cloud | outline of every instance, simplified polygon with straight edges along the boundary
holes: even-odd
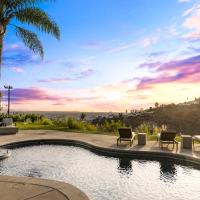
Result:
[[[12,90],[11,95],[11,100],[14,102],[34,101],[39,100],[39,101],[44,100],[57,101],[61,99],[61,97],[53,95],[49,95],[48,93],[43,90],[39,88],[16,88]]]
[[[143,68],[146,67],[150,69],[154,69],[159,67],[161,64],[161,62],[146,62],[141,64],[137,67],[139,68]]]
[[[128,49],[136,46],[138,44],[135,42],[132,42],[128,43],[120,44],[119,46],[108,49],[107,52],[111,53],[120,52],[120,51]]]
[[[133,41],[125,43],[122,43],[115,47],[107,49],[107,52],[112,53],[114,53],[129,49],[135,47],[139,46],[145,48],[151,47],[150,46],[155,44],[159,41],[159,37],[157,36],[152,36],[150,37],[146,37],[142,39],[137,41]]]
[[[192,1],[190,0],[178,0],[179,3],[186,3]]]
[[[159,41],[159,37],[155,36],[151,37],[147,37],[142,40],[139,42],[142,47],[146,48],[157,43]]]
[[[117,104],[113,103],[109,103],[105,102],[106,103],[94,103],[92,106],[96,109],[102,110],[106,110],[108,112],[109,111],[113,111],[120,110],[121,109],[121,105],[120,105],[116,103]]]
[[[96,50],[102,48],[102,44],[99,42],[91,41],[86,43],[82,45],[81,44],[81,48],[92,50]]]
[[[29,50],[22,45],[23,44],[5,44],[5,46],[3,50],[3,54],[2,58],[3,62],[3,65],[7,67],[18,67],[25,66],[29,64],[33,65],[41,63],[41,59],[37,56],[36,56]]]
[[[131,83],[138,80],[138,78],[137,77],[133,77],[133,78],[126,79],[121,81],[122,85],[123,84]]]
[[[49,101],[53,103],[51,104],[57,105],[61,105],[65,104],[69,102],[80,101],[88,101],[97,99],[100,97],[94,96],[89,96],[91,97],[85,96],[73,97],[58,95],[55,93],[50,92],[46,90],[39,88],[16,88],[11,91],[11,99],[12,103],[17,104],[22,104],[29,103],[29,104],[34,101],[38,102],[45,101]],[[5,90],[3,90],[4,102],[7,98],[7,91]]]
[[[19,73],[23,73],[24,71],[24,69],[19,67],[11,67],[11,70],[14,72]]]
[[[187,10],[183,13],[183,15],[185,18],[184,22],[183,22],[182,26],[187,29],[190,30],[189,32],[183,35],[183,38],[189,40],[193,41],[200,40],[200,28],[199,24],[200,18],[200,4],[195,4],[193,7]]]
[[[61,83],[68,82],[72,80],[71,78],[51,78],[49,79],[44,79],[38,80],[38,82],[45,83]]]
[[[200,81],[200,55],[192,57],[190,57],[185,59],[172,61],[165,63],[156,62],[154,63],[145,63],[140,65],[139,67],[147,67],[152,70],[157,74],[154,78],[149,77],[145,77],[141,78],[137,86],[137,90],[145,89],[149,89],[157,85],[157,84],[170,83],[174,82],[177,83],[199,83]]]
[[[153,52],[149,54],[149,57],[158,57],[166,54],[168,52],[164,51],[160,51],[156,52]]]
[[[77,74],[74,78],[74,80],[77,80],[85,78],[92,75],[97,71],[91,68],[85,68],[81,70],[79,74]]]
[[[179,33],[177,29],[177,25],[175,24],[173,24],[169,26],[164,29],[167,35],[167,36],[171,36],[172,37],[178,35],[179,35]]]
[[[72,81],[74,81],[86,78],[92,75],[97,71],[91,68],[83,68],[85,69],[81,69],[80,71],[73,74],[72,74],[70,78],[68,77],[57,77],[46,79],[42,79],[38,80],[38,82],[43,83],[62,83]]]
[[[196,53],[200,53],[200,48],[196,48],[191,46],[192,47],[188,47],[188,49]]]

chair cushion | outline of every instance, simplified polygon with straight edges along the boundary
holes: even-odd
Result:
[[[197,135],[193,136],[194,139],[198,141],[200,141],[200,135]]]

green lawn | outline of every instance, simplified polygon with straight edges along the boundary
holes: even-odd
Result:
[[[43,125],[35,123],[31,123],[27,124],[18,122],[17,124],[16,122],[16,126],[21,130],[55,130],[67,132],[76,132],[80,133],[95,134],[112,135],[117,135],[117,133],[115,132],[104,132],[100,130],[94,131],[90,131],[75,129],[70,129],[65,127],[61,127],[53,125]]]

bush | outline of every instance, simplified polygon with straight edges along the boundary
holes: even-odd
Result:
[[[53,123],[55,126],[64,127],[68,127],[68,120],[65,118],[58,118],[54,120]]]
[[[152,133],[151,132],[152,129],[148,123],[144,123],[140,124],[136,129],[136,132],[141,133],[147,133],[148,135]]]
[[[155,128],[154,126],[153,133],[153,134],[157,134],[161,132],[162,130],[162,128],[157,126]]]
[[[113,120],[109,121],[107,121],[106,119],[105,124],[102,125],[102,127],[104,131],[113,132],[117,131],[118,129],[119,128],[123,126],[124,126],[122,122],[118,120],[116,121]]]
[[[85,125],[85,129],[88,131],[96,131],[97,129],[98,128],[94,125],[90,123],[86,123]]]
[[[49,119],[44,117],[44,119],[43,117],[40,123],[40,124],[45,125],[53,125],[53,122]]]
[[[31,124],[32,122],[33,121],[29,118],[27,118],[24,123]]]
[[[84,123],[73,118],[68,118],[67,123],[69,129],[74,129],[85,130]]]

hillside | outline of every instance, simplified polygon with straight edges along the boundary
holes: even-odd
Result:
[[[151,124],[152,126],[155,125],[161,126],[162,124],[167,125],[168,129],[172,129],[185,134],[196,134],[200,133],[200,104],[199,99],[195,99],[195,101],[193,101],[185,103],[177,104],[163,105],[156,108],[152,108],[139,113],[138,113],[124,117],[124,122],[127,126],[131,126],[134,128],[141,124],[142,123],[146,122]]]

